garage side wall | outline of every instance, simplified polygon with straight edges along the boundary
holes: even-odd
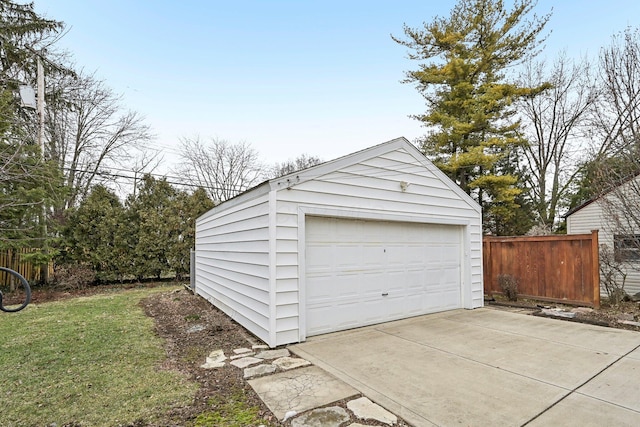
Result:
[[[265,342],[269,342],[269,300],[269,210],[268,197],[262,194],[260,197],[240,203],[219,212],[212,211],[196,220],[196,276],[195,291],[213,304]]]
[[[465,243],[463,261],[463,308],[475,308],[483,305],[481,216],[479,210],[445,184],[440,177],[428,170],[410,153],[403,149],[398,149],[295,185],[277,192],[276,243],[276,340],[278,345],[299,341],[301,331],[299,329],[301,310],[301,272],[298,260],[304,261],[304,246],[299,243],[304,237],[304,212],[313,211],[329,216],[339,216],[364,219],[377,219],[463,225]]]

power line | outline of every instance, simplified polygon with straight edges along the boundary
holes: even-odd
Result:
[[[228,188],[208,186],[188,183],[180,181],[174,181],[166,179],[167,175],[148,173],[147,172],[143,173],[139,176],[135,175],[135,176],[126,175],[102,170],[94,171],[86,169],[63,167],[62,169],[69,171],[94,174],[98,176],[114,178],[120,178],[132,180],[134,182],[142,179],[145,175],[149,175],[157,179],[163,179],[169,184],[194,188],[200,188],[219,191],[222,190],[227,190]],[[241,191],[244,189],[235,186],[235,190]],[[126,171],[123,169],[112,168],[116,170]],[[171,177],[174,179],[181,179],[178,177]]]

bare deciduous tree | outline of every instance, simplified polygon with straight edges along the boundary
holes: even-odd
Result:
[[[611,45],[601,50],[600,61],[600,73],[602,82],[602,95],[594,122],[594,129],[604,143],[602,148],[596,151],[594,158],[597,166],[595,183],[598,187],[596,192],[607,196],[602,198],[610,220],[619,234],[635,234],[640,232],[640,156],[640,31],[628,29],[624,33],[614,36]]]
[[[153,138],[149,128],[138,113],[124,110],[119,97],[101,81],[92,76],[81,76],[75,77],[64,76],[57,81],[49,83],[50,91],[50,100],[47,107],[47,125],[48,143],[46,151],[49,157],[57,162],[65,177],[66,194],[62,208],[66,209],[77,204],[79,200],[87,194],[92,185],[105,182],[101,172],[112,167],[126,167],[137,158],[137,153],[144,151],[144,144]]]
[[[284,162],[275,164],[269,173],[269,177],[275,178],[299,171],[316,165],[322,163],[322,161],[319,157],[306,154],[302,154],[294,159],[290,159]]]
[[[185,179],[186,183],[204,188],[216,204],[229,199],[259,183],[263,179],[265,179],[264,167],[259,160],[259,155],[247,142],[231,143],[225,140],[213,138],[206,144],[198,137],[181,139],[181,157],[184,162],[180,169],[175,171]]]
[[[606,280],[618,287],[611,288],[624,294],[624,283],[627,273],[638,274],[640,257],[640,34],[638,30],[628,29],[614,36],[610,45],[602,49],[600,55],[600,65],[601,95],[592,125],[594,137],[601,145],[594,147],[591,177],[590,182],[593,187],[591,193],[599,196],[597,202],[602,208],[604,225],[612,239],[603,242],[608,248],[601,247],[601,254],[609,250],[608,272],[602,271]]]
[[[546,88],[539,93],[523,98],[520,110],[523,118],[522,125],[528,143],[522,147],[528,173],[525,175],[531,199],[537,214],[539,224],[551,229],[556,221],[563,196],[574,181],[579,170],[578,163],[581,159],[579,146],[585,142],[580,138],[585,132],[584,126],[589,112],[597,99],[597,92],[590,77],[590,67],[586,59],[578,63],[569,61],[563,53],[549,68],[544,61],[538,62],[529,61],[524,66],[520,78],[524,86]]]
[[[610,155],[620,151],[627,151],[632,148],[637,151],[640,144],[640,34],[638,30],[628,29],[622,33],[614,36],[610,45],[602,49],[600,55],[600,79],[602,83],[601,91],[602,95],[592,122],[594,133],[594,140],[598,142],[598,146],[594,151],[597,156]]]

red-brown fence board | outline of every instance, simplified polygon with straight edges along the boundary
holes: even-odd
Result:
[[[598,307],[600,303],[599,263],[598,258],[598,239],[597,230],[590,234],[541,236],[507,237],[497,237],[487,236],[483,238],[484,293],[497,293],[502,292],[498,283],[498,275],[504,274],[514,276],[518,282],[518,296],[534,297],[546,300],[593,306]]]

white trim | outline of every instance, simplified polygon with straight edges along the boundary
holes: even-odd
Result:
[[[305,215],[344,218],[368,220],[420,223],[424,223],[446,225],[455,225],[468,226],[471,222],[469,218],[444,217],[428,215],[401,215],[385,212],[373,212],[369,210],[346,209],[334,208],[325,208],[313,206],[302,206],[298,205],[298,215]],[[298,223],[300,226],[300,217]],[[298,237],[300,240],[300,233]]]
[[[471,262],[471,235],[470,226],[466,226],[461,229],[462,251],[463,251],[461,259],[461,289],[462,307],[468,309],[472,308],[472,285]]]
[[[298,210],[298,293],[299,315],[299,322],[298,326],[299,330],[299,342],[303,342],[306,341],[306,263],[306,215],[299,205]]]
[[[197,218],[196,221],[203,221],[216,214],[225,211],[241,204],[265,195],[270,191],[269,181],[266,181],[236,196],[217,205]]]
[[[412,215],[401,215],[373,212],[366,210],[320,208],[313,206],[302,206],[298,205],[298,268],[299,342],[303,342],[307,340],[306,326],[306,216],[315,216],[335,218],[412,223],[459,226],[461,254],[460,258],[460,307],[467,309],[473,308],[471,263],[471,220],[464,218],[452,218],[424,215],[420,216]]]
[[[269,341],[267,344],[271,347],[275,347],[277,339],[277,321],[276,317],[277,313],[276,300],[277,283],[276,279],[277,269],[276,261],[277,255],[277,219],[277,191],[270,191],[268,196],[269,210]]]

